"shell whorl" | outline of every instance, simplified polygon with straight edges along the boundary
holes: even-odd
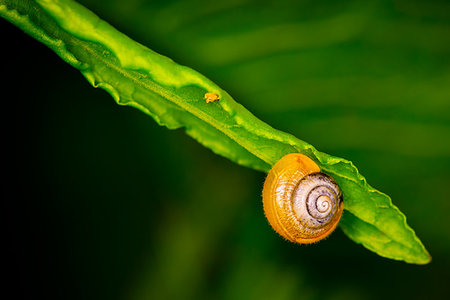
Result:
[[[269,173],[264,185],[263,194],[264,209],[269,222],[277,232],[288,240],[299,243],[313,243],[326,237],[334,230],[338,223],[343,211],[343,202],[341,190],[333,178],[326,174],[322,173],[317,165],[305,155],[294,153],[286,156],[276,163]]]

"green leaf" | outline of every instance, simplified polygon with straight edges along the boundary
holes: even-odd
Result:
[[[371,187],[350,161],[320,152],[307,143],[291,135],[274,129],[254,116],[242,106],[233,100],[230,95],[208,79],[190,68],[182,66],[134,41],[118,31],[78,3],[68,0],[11,1],[0,0],[0,15],[52,49],[63,59],[81,72],[94,87],[100,87],[110,93],[118,104],[133,106],[152,116],[158,123],[172,129],[184,127],[189,135],[216,153],[244,166],[267,172],[274,163],[288,153],[297,152],[307,155],[317,162],[321,169],[334,177],[341,187],[345,198],[344,213],[340,226],[350,238],[382,256],[417,264],[424,264],[430,262],[430,256],[411,228],[407,225],[405,217],[392,202],[388,196]],[[220,101],[206,103],[204,99],[205,92],[219,94]]]

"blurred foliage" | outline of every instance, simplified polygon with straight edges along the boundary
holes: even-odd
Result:
[[[392,203],[390,198],[385,194],[373,189],[350,161],[320,152],[305,142],[271,127],[257,118],[236,102],[224,91],[197,72],[189,68],[175,63],[166,57],[157,54],[119,32],[83,6],[71,0],[40,0],[35,2],[30,0],[0,0],[0,15],[49,47],[65,61],[80,71],[92,86],[104,88],[118,104],[133,106],[153,117],[158,124],[173,129],[184,127],[187,134],[214,152],[242,165],[267,172],[281,157],[293,152],[299,152],[315,160],[322,171],[333,176],[345,195],[345,211],[339,226],[347,236],[383,257],[419,264],[428,264],[432,258],[406,222],[406,218]],[[211,105],[204,97],[209,90],[221,101]]]
[[[8,184],[14,196],[8,197],[10,244],[17,261],[13,278],[25,284],[34,281],[36,289],[27,292],[57,299],[327,299],[432,298],[447,294],[450,264],[449,201],[446,190],[450,183],[450,14],[449,1],[293,2],[230,1],[222,2],[194,1],[85,1],[79,1],[134,39],[182,64],[190,66],[218,83],[257,116],[274,127],[301,137],[321,150],[352,160],[373,186],[387,192],[403,212],[433,256],[432,264],[420,267],[382,259],[348,240],[339,230],[326,240],[316,245],[298,246],[285,242],[272,231],[264,218],[260,196],[264,175],[238,166],[212,153],[178,131],[172,132],[157,126],[152,120],[136,110],[116,106],[105,92],[91,89],[78,73],[66,65],[47,49],[2,20],[1,26],[22,37],[21,44],[8,43],[7,56],[14,67],[10,69],[1,89],[15,91],[5,104],[17,122],[3,128],[14,133],[6,142],[15,164],[10,170]],[[37,54],[42,58],[39,62],[29,57]]]

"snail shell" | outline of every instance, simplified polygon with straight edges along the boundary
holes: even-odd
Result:
[[[333,178],[326,174],[320,172],[319,167],[307,156],[297,153],[292,153],[285,156],[275,164],[269,173],[264,184],[263,193],[263,202],[265,214],[269,222],[276,232],[290,241],[303,244],[314,243],[328,236],[337,226],[343,211],[343,203],[342,192]]]

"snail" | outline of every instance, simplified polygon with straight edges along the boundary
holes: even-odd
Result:
[[[314,243],[327,237],[337,226],[343,211],[343,199],[341,190],[333,178],[327,174],[321,173],[319,168],[315,162],[305,155],[297,153],[291,153],[280,159],[270,171],[265,181],[263,189],[263,203],[265,215],[275,231],[288,240],[296,243],[305,244]]]

